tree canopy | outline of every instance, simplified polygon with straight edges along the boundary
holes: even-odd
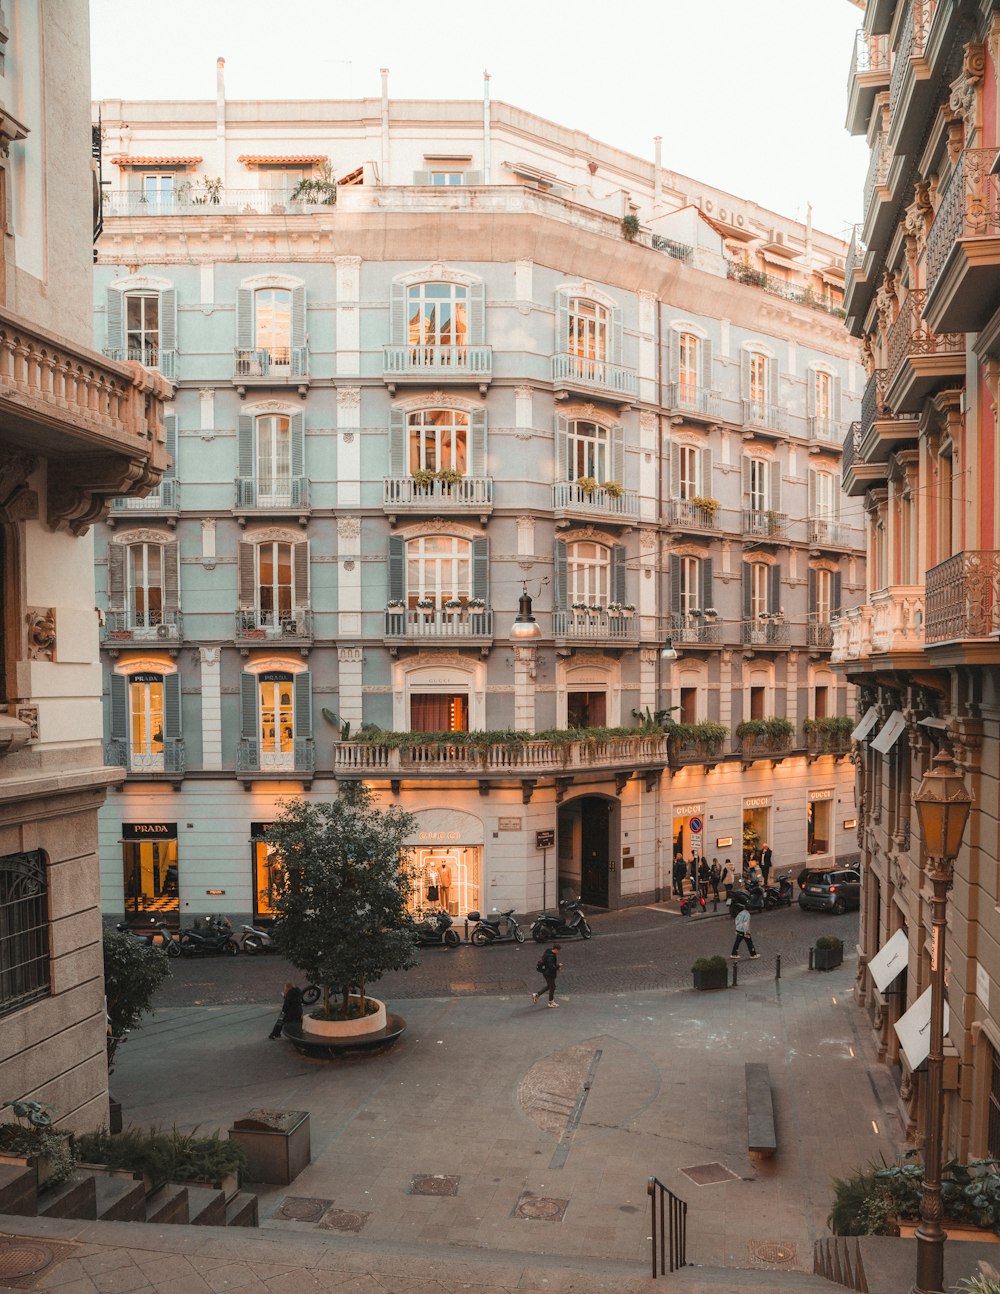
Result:
[[[129,933],[105,930],[103,934],[103,949],[106,1007],[108,1019],[108,1063],[112,1066],[117,1048],[129,1030],[138,1027],[144,1014],[152,1011],[151,1001],[156,991],[170,973],[166,956],[158,947],[146,945]]]

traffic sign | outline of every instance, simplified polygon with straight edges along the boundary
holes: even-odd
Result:
[[[703,824],[701,817],[692,817],[689,821],[689,826],[690,832],[694,835],[702,834]]]

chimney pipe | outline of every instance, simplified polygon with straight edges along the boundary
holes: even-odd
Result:
[[[224,70],[226,61],[223,57],[219,57],[216,64],[217,70],[216,111],[216,150],[218,170],[218,177],[225,181],[226,173],[226,103]]]
[[[657,135],[654,139],[654,171],[653,198],[654,212],[659,208],[662,197],[662,137]]]
[[[384,67],[380,69],[381,81],[381,182],[384,186],[389,183],[389,98],[388,83],[389,69]]]
[[[484,70],[483,135],[483,179],[485,184],[491,184],[491,114],[490,91],[490,74]]]

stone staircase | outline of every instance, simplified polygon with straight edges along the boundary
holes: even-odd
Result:
[[[146,1222],[158,1224],[187,1224],[216,1227],[258,1227],[258,1200],[255,1194],[237,1190],[230,1192],[205,1185],[168,1183],[148,1192],[142,1174],[79,1165],[67,1181],[56,1187],[39,1192],[35,1168],[29,1164],[0,1163],[0,1215],[116,1222]]]

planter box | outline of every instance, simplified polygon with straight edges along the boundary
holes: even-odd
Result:
[[[370,997],[366,1000],[378,1007],[374,1013],[354,1020],[331,1020],[317,1019],[314,1015],[304,1014],[302,1021],[302,1030],[305,1035],[323,1038],[344,1039],[377,1032],[386,1027],[386,1012],[385,1003]],[[357,1002],[358,998],[351,996],[349,1002]]]
[[[814,969],[822,971],[828,971],[840,966],[843,961],[843,945],[836,949],[814,948]]]
[[[697,990],[705,990],[724,989],[728,987],[728,966],[720,969],[698,970],[693,971],[693,987]]]
[[[242,1147],[247,1157],[247,1178],[252,1181],[283,1185],[288,1185],[310,1164],[311,1152],[309,1113],[304,1111],[280,1111],[252,1109],[244,1118],[235,1120],[227,1135]]]

